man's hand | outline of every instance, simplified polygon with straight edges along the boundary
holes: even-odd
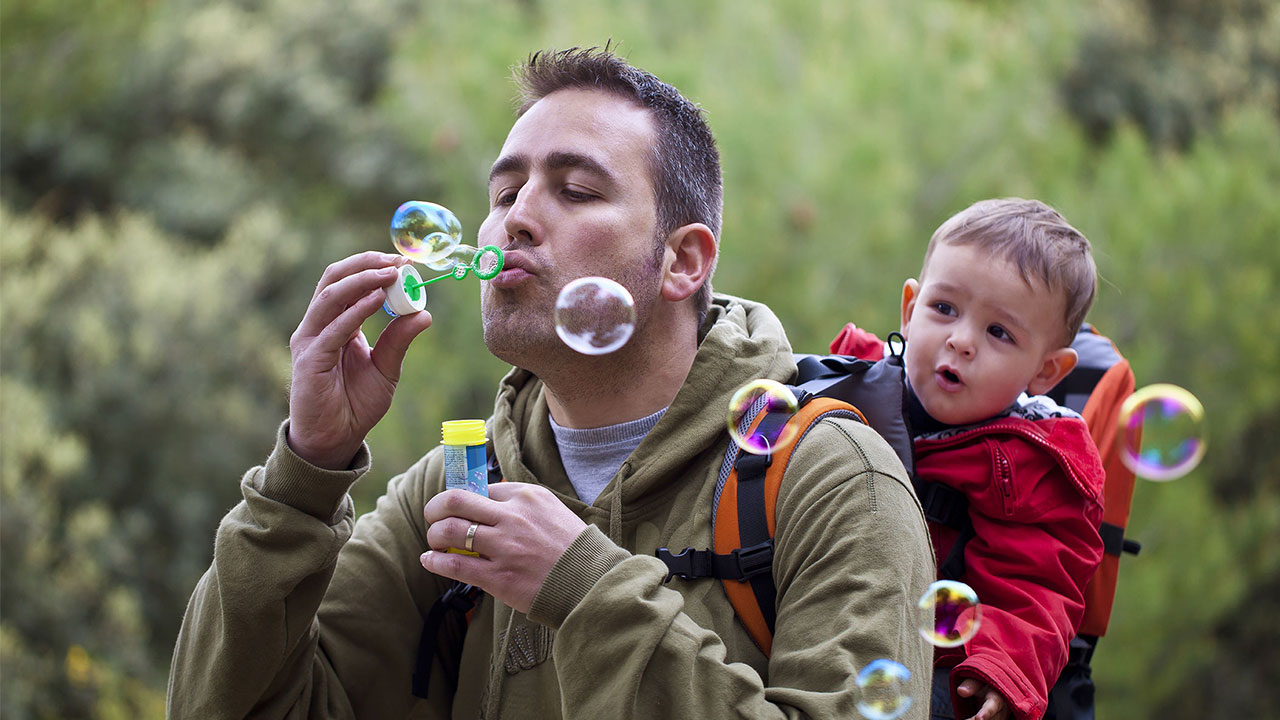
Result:
[[[973,678],[969,678],[962,681],[957,688],[957,694],[966,698],[974,697],[982,703],[978,712],[966,720],[1007,720],[1010,716],[1007,700],[994,687]]]
[[[389,409],[408,344],[433,321],[426,311],[393,319],[371,349],[360,325],[378,310],[385,298],[385,289],[398,279],[397,268],[409,262],[407,258],[371,251],[337,261],[325,270],[302,320],[290,341],[292,366],[288,443],[297,455],[318,467],[335,470],[347,468],[370,430]]]
[[[527,613],[535,596],[555,564],[587,525],[546,488],[526,483],[503,482],[489,485],[490,498],[460,490],[450,490],[433,497],[423,509],[428,526],[427,541],[434,550],[423,554],[420,560],[425,569],[436,574],[477,586],[519,612]],[[471,547],[480,557],[441,552],[449,548],[464,548],[468,529],[473,523],[478,525]]]

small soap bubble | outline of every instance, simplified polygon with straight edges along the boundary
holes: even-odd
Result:
[[[560,292],[555,305],[554,320],[557,334],[573,350],[586,355],[602,355],[616,351],[629,340],[635,328],[635,308],[631,294],[625,287],[608,278],[589,276],[570,281]]]
[[[938,647],[957,647],[969,641],[976,633],[981,623],[982,607],[974,590],[965,583],[948,580],[942,580],[932,583],[918,601],[919,623],[919,633],[931,644]]]
[[[416,262],[434,263],[448,257],[461,241],[462,227],[455,215],[446,208],[432,203],[420,201],[409,201],[401,205],[396,211],[391,222],[390,231],[394,245],[401,254]],[[451,264],[446,267],[432,269],[448,269]]]
[[[432,260],[427,260],[423,262],[429,269],[439,271],[448,271],[453,270],[460,265],[466,267],[478,252],[474,247],[464,244],[458,244],[442,257]]]
[[[1137,475],[1153,481],[1169,481],[1183,476],[1196,467],[1203,457],[1207,447],[1203,405],[1193,394],[1181,387],[1169,384],[1155,384],[1137,390],[1122,403],[1118,425],[1120,437],[1120,456],[1125,465]]]
[[[911,677],[910,671],[903,665],[893,660],[881,658],[873,661],[860,671],[854,680],[858,693],[856,706],[861,715],[868,720],[895,720],[907,712],[913,702],[908,691],[908,683]]]
[[[798,410],[797,398],[791,390],[781,383],[766,379],[759,379],[748,383],[737,390],[730,401],[727,419],[727,426],[732,437],[742,449],[753,454],[762,455],[769,454],[791,443],[795,439],[796,428],[787,422]],[[772,416],[752,426],[753,420],[766,413]]]

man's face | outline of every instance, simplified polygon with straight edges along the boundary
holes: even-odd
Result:
[[[662,270],[656,259],[656,210],[648,159],[655,135],[649,111],[624,99],[599,91],[573,89],[554,92],[533,105],[514,125],[491,172],[489,187],[490,212],[479,230],[479,244],[500,246],[505,254],[505,270],[482,286],[482,314],[485,342],[492,353],[507,362],[537,372],[540,364],[571,356],[554,331],[553,308],[560,289],[571,280],[590,275],[609,277],[627,287],[635,300],[638,338],[650,309],[657,302]]]
[[[1059,348],[1066,302],[1061,293],[1053,293],[1037,282],[1033,286],[1024,282],[1014,262],[979,251],[974,246],[941,244],[933,251],[920,282],[918,297],[904,309],[902,331],[907,340],[905,363],[911,386],[930,415],[942,422],[955,425],[972,423],[995,416],[1011,404],[1041,370],[1050,352]]]

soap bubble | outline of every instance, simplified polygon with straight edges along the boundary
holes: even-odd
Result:
[[[976,633],[981,623],[982,607],[974,590],[964,583],[948,580],[940,580],[931,584],[918,601],[919,621],[918,629],[921,635],[932,645],[947,648],[960,646],[969,641]]]
[[[445,255],[433,260],[425,260],[424,263],[430,270],[443,271],[455,270],[458,266],[468,267],[479,251],[470,245],[458,244]]]
[[[402,204],[396,211],[391,222],[390,231],[394,245],[401,254],[416,262],[433,263],[448,257],[462,239],[462,225],[450,210],[434,203],[418,201],[410,201]],[[446,269],[453,267],[451,263],[444,268],[432,269]]]
[[[635,309],[632,297],[625,287],[608,278],[589,276],[577,279],[565,285],[557,297],[554,313],[555,331],[569,347],[582,354],[601,355],[616,351],[628,341],[635,329]]]
[[[1187,390],[1172,384],[1156,384],[1139,389],[1127,398],[1122,406],[1118,423],[1121,443],[1121,461],[1137,475],[1155,481],[1169,481],[1180,477],[1191,471],[1202,459],[1206,449],[1206,433],[1203,407],[1199,400]]]
[[[908,683],[911,677],[910,671],[902,664],[892,660],[881,658],[873,661],[860,671],[854,680],[858,693],[856,707],[866,720],[895,720],[903,715],[911,706],[913,701],[908,692]]]
[[[758,379],[744,385],[735,392],[730,401],[727,419],[727,426],[732,437],[742,449],[753,454],[762,455],[771,453],[789,444],[795,439],[796,428],[787,421],[798,411],[798,402],[793,392],[783,384],[767,379]],[[753,419],[764,415],[769,414],[771,418],[753,424]]]

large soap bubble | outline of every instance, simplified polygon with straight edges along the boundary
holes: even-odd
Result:
[[[555,328],[558,335],[569,347],[582,354],[601,355],[613,352],[625,345],[634,332],[636,318],[633,297],[622,285],[608,278],[589,276],[576,279],[563,287],[557,298],[554,311]]]
[[[449,256],[462,240],[462,225],[451,211],[444,207],[433,203],[421,201],[410,201],[401,204],[394,214],[390,228],[393,243],[400,253],[414,261],[428,264],[437,262]]]
[[[1187,390],[1172,384],[1155,384],[1137,390],[1122,404],[1118,426],[1121,443],[1121,461],[1137,475],[1153,481],[1169,481],[1185,475],[1197,466],[1206,452],[1206,433],[1203,407],[1199,400]]]

